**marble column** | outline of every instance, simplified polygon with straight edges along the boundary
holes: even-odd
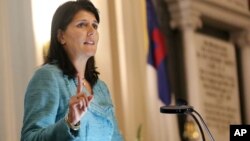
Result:
[[[197,88],[199,84],[198,83],[198,75],[197,60],[195,46],[196,45],[195,40],[195,30],[202,27],[202,21],[200,17],[201,13],[197,10],[193,9],[190,8],[190,1],[182,1],[176,2],[169,0],[171,1],[167,1],[171,15],[171,24],[172,28],[177,28],[181,31],[182,35],[183,49],[184,60],[185,67],[184,65],[185,71],[184,69],[185,74],[186,88],[187,99],[189,104],[194,106],[198,108],[200,104],[199,101],[199,89]]]
[[[245,114],[246,124],[250,124],[250,105],[249,101],[250,97],[250,86],[249,88],[250,80],[250,42],[250,29],[247,29],[240,32],[233,34],[232,38],[233,42],[234,40],[240,48],[240,54],[241,70],[242,77],[243,93],[243,98],[244,108]]]

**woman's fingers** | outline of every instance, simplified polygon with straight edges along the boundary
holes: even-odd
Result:
[[[93,98],[93,95],[87,97],[83,92],[82,94],[82,86],[83,88],[82,84],[82,80],[79,75],[77,75],[78,83],[77,88],[77,92],[76,97],[79,103],[77,104],[79,104],[79,108],[85,111],[85,107],[88,107],[90,102]]]
[[[94,95],[88,96],[87,96],[83,93],[79,94],[78,94],[72,97],[71,97],[69,105],[69,118],[72,124],[73,123],[77,123],[82,117],[87,110],[88,107],[92,101],[94,97],[92,96]]]
[[[76,95],[72,96],[69,102],[69,116],[71,120],[69,120],[73,122],[71,123],[77,123],[82,117],[87,110],[88,107],[93,99],[93,95],[89,96],[87,96],[83,93],[82,92],[82,80],[79,76],[78,74],[77,78],[78,82]]]
[[[93,99],[93,95],[91,95],[87,97],[83,94],[79,95],[78,94],[77,98],[79,101],[81,109],[82,108],[86,107],[87,108],[92,101]]]
[[[82,88],[82,80],[78,74],[77,76],[78,81],[77,90],[77,95],[81,94]]]
[[[80,111],[81,110],[84,110],[84,112],[86,107],[87,109],[88,105],[88,101],[87,97],[83,94],[79,94],[75,97],[77,97],[77,102],[79,106]]]
[[[87,97],[88,101],[88,107],[89,105],[92,101],[94,97],[95,96],[91,95]]]

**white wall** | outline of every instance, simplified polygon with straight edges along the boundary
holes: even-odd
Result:
[[[32,73],[35,66],[35,51],[32,31],[31,16],[30,2],[28,1],[11,0],[11,1],[1,1],[0,2],[0,62],[1,66],[0,71],[0,91],[1,95],[0,104],[0,113],[1,111],[0,122],[1,127],[0,130],[0,140],[12,141],[19,140],[20,133],[20,129],[22,124],[23,102],[23,98],[25,89],[28,81]]]

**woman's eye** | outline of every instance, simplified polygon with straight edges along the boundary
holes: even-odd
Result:
[[[84,23],[80,23],[76,26],[79,27],[81,27],[79,28],[86,26],[88,24]]]
[[[98,24],[94,24],[92,25],[94,29],[98,29]]]

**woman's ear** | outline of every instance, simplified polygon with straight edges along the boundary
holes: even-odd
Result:
[[[60,28],[57,33],[57,38],[59,42],[63,45],[67,44],[66,43],[66,41],[64,39],[63,32]]]

